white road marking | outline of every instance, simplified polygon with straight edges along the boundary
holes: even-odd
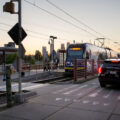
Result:
[[[63,99],[64,98],[56,98],[56,101],[59,101]]]
[[[93,88],[96,88],[96,86],[95,86],[92,87],[85,90],[88,91],[95,89]],[[77,96],[82,96],[84,94],[82,93],[78,93]]]
[[[58,93],[63,92],[72,88],[77,87],[75,86],[69,86],[71,87],[64,88],[60,90],[58,90],[54,92],[53,93],[53,94],[57,94]]]
[[[102,105],[106,106],[109,106],[109,103],[105,103]]]
[[[84,85],[82,86],[77,88],[67,92],[63,93],[63,94],[67,95],[79,90],[88,86],[89,85]]]
[[[100,103],[97,101],[93,101],[93,105],[98,105]]]
[[[113,90],[111,90],[108,94],[103,96],[105,99],[109,98],[110,96],[113,92]]]
[[[73,102],[80,102],[80,100],[76,99],[74,99]]]
[[[89,100],[85,100],[84,99],[83,104],[86,104],[90,102]]]
[[[101,90],[98,90],[94,93],[90,94],[89,97],[96,97],[98,94],[99,93],[104,89],[99,89]]]
[[[69,98],[64,98],[66,99],[63,101],[67,102],[71,100]]]

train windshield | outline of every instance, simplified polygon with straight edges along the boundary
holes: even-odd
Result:
[[[82,59],[83,57],[83,49],[81,48],[69,48],[68,51],[68,56],[66,56],[70,59],[76,59],[74,58],[78,59]]]

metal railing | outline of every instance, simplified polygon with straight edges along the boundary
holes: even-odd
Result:
[[[80,78],[88,79],[86,78],[88,77],[97,75],[98,71],[98,69],[103,62],[101,59],[101,61],[91,60],[83,59],[85,60],[79,59],[75,59],[74,62],[74,82],[78,81]]]

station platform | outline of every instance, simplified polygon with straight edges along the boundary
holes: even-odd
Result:
[[[26,70],[23,77],[21,77],[23,83],[24,82],[30,82],[34,79],[33,78],[37,80],[38,79],[43,79],[50,76],[55,74],[56,73],[64,73],[64,69],[58,69],[47,71],[45,71],[42,69],[38,70],[35,70],[27,71]],[[18,72],[15,72],[15,73],[11,75],[11,77],[12,83],[17,82],[18,82],[18,76],[19,76]],[[6,84],[5,80],[4,82],[3,80],[4,76],[2,75],[0,75],[0,86],[2,86]]]
[[[25,71],[25,76],[20,78],[23,80],[22,81],[22,90],[28,90],[28,91],[34,88],[38,88],[44,85],[33,83],[36,81],[43,81],[43,80],[51,78],[58,75],[58,76],[62,74],[63,72],[64,74],[64,69],[54,69],[56,70],[46,71],[40,70],[34,71],[36,70],[31,70],[29,74],[28,70],[26,73]],[[12,87],[12,91],[14,92],[18,92],[18,79],[19,81],[18,77],[18,73],[16,73],[12,75],[11,78],[12,82],[11,80]],[[0,75],[0,91],[6,91],[6,81],[3,81],[3,75]]]

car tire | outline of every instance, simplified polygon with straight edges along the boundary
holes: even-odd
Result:
[[[100,81],[100,86],[102,87],[106,87],[106,84],[105,83],[101,83]]]

